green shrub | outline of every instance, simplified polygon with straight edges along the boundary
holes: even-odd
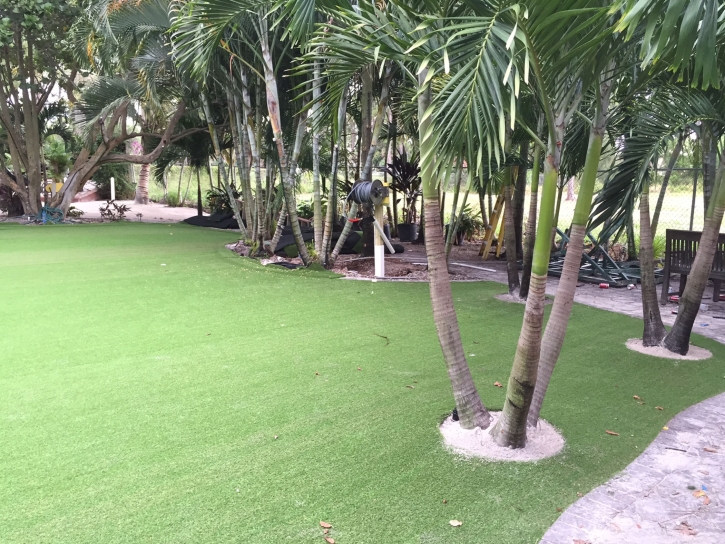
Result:
[[[93,180],[97,185],[99,193],[99,199],[104,200],[110,200],[111,196],[111,187],[110,178],[114,176],[115,182],[115,192],[116,200],[126,200],[133,199],[135,195],[135,186],[129,180],[129,168],[127,164],[123,163],[110,163],[102,166],[93,176]]]
[[[166,196],[166,202],[167,206],[172,207],[178,207],[180,204],[180,202],[178,194],[172,191],[173,192],[169,192]]]

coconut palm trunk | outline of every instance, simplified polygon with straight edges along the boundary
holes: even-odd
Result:
[[[135,197],[135,204],[149,204],[148,188],[150,175],[150,164],[142,164],[140,170],[139,180],[137,185]]]
[[[590,130],[589,143],[570,233],[568,246],[561,276],[557,289],[554,304],[541,343],[541,347],[536,384],[528,417],[528,424],[537,425],[545,395],[564,343],[573,304],[580,269],[587,223],[589,218],[608,115],[609,103],[611,92],[611,81],[601,83],[594,121]]]
[[[228,172],[224,163],[223,156],[208,100],[206,93],[202,91],[200,98],[215,152],[218,171],[221,175],[225,191],[228,197],[233,214],[238,223],[239,231],[242,238],[246,239],[248,235],[240,213],[238,204],[235,198],[230,184]]]
[[[245,143],[245,134],[242,129],[241,120],[241,112],[237,109],[238,100],[235,100],[231,90],[227,87],[227,101],[232,139],[232,143],[234,148],[236,165],[239,178],[239,183],[243,198],[244,213],[247,226],[251,232],[250,236],[253,240],[255,233],[254,220],[254,213],[252,207],[253,200],[250,183],[249,170],[246,162]]]
[[[717,247],[717,243],[725,209],[725,183],[723,179],[725,175],[725,153],[722,153],[713,191],[695,258],[683,294],[680,299],[677,317],[672,328],[664,340],[664,346],[669,350],[679,354],[686,354],[689,349],[689,341],[695,319],[698,313]]]
[[[654,231],[650,224],[649,191],[649,183],[648,176],[643,176],[640,203],[640,249],[641,293],[643,308],[643,314],[644,326],[642,339],[644,347],[656,346],[661,344],[667,333],[662,320],[657,298],[654,270],[654,258],[653,241]]]
[[[485,429],[490,425],[491,417],[481,401],[466,360],[454,307],[439,211],[440,206],[435,175],[434,153],[434,140],[431,133],[431,113],[429,109],[431,98],[430,85],[426,82],[427,68],[418,73],[419,87],[418,102],[419,135],[421,158],[421,175],[424,200],[424,212],[426,229],[425,244],[428,261],[428,271],[433,317],[451,384],[461,427],[468,429],[479,427]]]
[[[520,298],[525,300],[528,296],[529,291],[536,230],[538,201],[538,196],[541,148],[537,145],[534,146],[532,177],[529,208],[525,236],[525,240],[521,286],[519,294]]]

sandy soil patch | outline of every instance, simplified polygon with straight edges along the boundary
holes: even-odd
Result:
[[[690,361],[705,360],[711,358],[712,354],[708,349],[690,345],[687,355],[682,355],[674,353],[661,346],[648,347],[644,347],[640,338],[631,339],[626,342],[626,347],[630,350],[655,357],[678,360],[692,360]]]
[[[478,428],[471,430],[462,429],[457,421],[453,421],[450,416],[441,424],[440,428],[444,443],[450,450],[466,457],[475,457],[493,460],[524,462],[533,462],[554,456],[562,450],[565,444],[564,438],[553,425],[543,420],[534,428],[529,427],[527,434],[527,443],[525,448],[518,449],[504,448],[499,446],[494,442],[490,432],[498,420],[500,412],[491,412],[492,418],[491,426],[485,430]]]

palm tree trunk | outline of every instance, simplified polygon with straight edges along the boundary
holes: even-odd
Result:
[[[689,349],[689,340],[711,270],[723,217],[725,210],[725,153],[723,153],[720,160],[713,193],[695,258],[688,279],[683,295],[680,299],[677,317],[672,328],[664,340],[664,345],[668,350],[685,355]]]
[[[372,167],[374,155],[379,143],[379,138],[389,97],[389,89],[393,74],[393,66],[391,62],[386,62],[386,68],[382,86],[380,98],[372,132],[372,137],[364,165],[359,179],[366,181],[372,181]],[[330,257],[333,265],[349,234],[351,226],[348,220],[339,238],[333,253],[334,258]]]
[[[701,144],[702,160],[703,182],[703,198],[705,218],[708,216],[708,212],[712,195],[713,195],[716,178],[717,148],[717,139],[714,134],[713,125],[713,121],[707,120],[702,120],[701,125]]]
[[[232,94],[231,90],[227,87],[227,100],[232,138],[232,142],[235,153],[235,160],[239,177],[240,186],[243,197],[244,214],[246,219],[247,226],[252,232],[251,236],[254,240],[254,226],[252,206],[252,196],[249,176],[249,172],[246,161],[246,155],[244,151],[244,138],[245,134],[242,129],[241,118],[241,113],[237,108],[238,102]]]
[[[319,100],[321,93],[320,85],[322,84],[320,62],[317,58],[314,62],[314,74],[312,92],[313,99],[312,114],[313,131],[312,144],[313,180],[313,218],[315,251],[321,258],[323,250],[323,229],[322,206],[320,183],[320,141],[319,112],[320,107]]]
[[[523,216],[528,168],[526,165],[520,165],[517,170],[515,189],[513,200],[514,220],[516,240],[516,253],[517,259],[523,259]],[[520,144],[520,156],[524,161],[528,161],[530,142],[527,140]]]
[[[453,301],[448,271],[439,212],[440,207],[434,170],[434,143],[430,131],[431,119],[425,115],[430,105],[431,95],[429,83],[426,83],[427,69],[423,69],[418,75],[419,86],[418,101],[419,136],[421,156],[421,175],[424,198],[424,212],[426,230],[425,243],[428,260],[428,271],[433,317],[452,387],[461,427],[468,429],[479,427],[485,430],[490,424],[491,417],[481,401],[466,360]]]
[[[526,443],[526,424],[537,378],[544,310],[546,284],[551,245],[549,234],[552,231],[560,161],[560,148],[556,142],[563,142],[566,123],[565,115],[562,111],[552,123],[555,133],[550,134],[544,170],[544,185],[542,191],[542,199],[537,232],[547,234],[536,238],[533,257],[531,278],[522,327],[506,393],[506,398],[500,418],[491,432],[496,443],[502,447],[523,448]]]
[[[225,190],[229,199],[234,216],[238,223],[241,238],[247,238],[247,232],[241,217],[240,211],[229,182],[228,173],[225,166],[222,153],[219,142],[206,93],[201,93],[200,97],[203,109],[208,125],[209,132],[211,137],[216,156],[218,172],[222,177]]]
[[[509,295],[513,296],[517,296],[520,288],[516,247],[516,240],[515,223],[512,194],[513,169],[509,166],[506,170],[506,184],[504,188],[504,234],[506,253],[507,267],[508,289]]]
[[[455,223],[452,223],[452,231],[454,239],[460,229],[460,225],[463,212],[465,208],[470,191],[470,184],[465,191],[460,210],[456,217]],[[448,260],[451,248],[450,244],[446,249],[447,251],[446,257]]]
[[[309,265],[310,260],[298,220],[295,192],[295,180],[297,161],[305,128],[302,118],[299,119],[292,159],[288,165],[288,157],[284,145],[284,137],[282,129],[279,96],[275,71],[268,40],[267,19],[260,14],[259,21],[259,34],[265,78],[268,115],[272,126],[272,130],[277,148],[282,179],[282,187],[293,234],[299,255],[305,266]]]
[[[590,131],[589,143],[570,233],[570,239],[566,254],[562,274],[557,289],[553,307],[542,339],[538,371],[532,404],[528,416],[528,423],[533,425],[537,423],[549,383],[563,346],[572,309],[581,262],[587,223],[590,215],[594,190],[608,116],[608,111],[612,84],[608,80],[602,82],[599,89],[595,118]]]
[[[149,200],[148,193],[148,186],[150,174],[150,164],[142,164],[141,166],[138,184],[136,189],[135,202],[137,204],[148,204]]]
[[[200,168],[196,168],[197,188],[197,214],[199,217],[203,216],[202,197],[201,185],[200,178]]]
[[[649,183],[646,175],[643,180],[640,201],[640,251],[641,293],[642,298],[644,327],[642,339],[645,347],[660,345],[665,337],[667,332],[663,324],[657,299],[654,271],[653,231],[650,224],[649,201]]]
[[[664,175],[661,189],[658,198],[652,219],[651,230],[651,235],[653,239],[656,236],[659,219],[669,181],[674,168],[682,150],[685,132],[681,131],[676,144],[673,150],[668,163],[667,170]],[[640,253],[643,250],[640,248]],[[640,254],[640,261],[642,259]]]
[[[519,292],[520,299],[527,299],[529,291],[536,229],[537,216],[540,161],[541,148],[536,144],[534,150],[530,202],[525,237],[526,243],[524,249],[523,267],[520,292]]]
[[[458,201],[460,192],[461,182],[463,169],[461,164],[459,164],[456,173],[454,192],[451,215],[449,223],[448,232],[445,241],[445,248],[446,256],[450,255],[453,239],[454,239],[453,226],[455,222],[457,214]],[[443,205],[441,205],[440,219],[441,224],[444,224]],[[445,193],[442,194],[445,198]]]
[[[338,182],[337,178],[340,152],[340,146],[346,122],[346,115],[349,87],[349,82],[344,89],[338,107],[337,130],[335,138],[335,142],[332,151],[332,158],[330,184],[328,203],[323,236],[321,257],[325,266],[329,266],[329,254],[334,224],[335,211],[338,204],[338,197],[337,192]]]
[[[283,205],[278,218],[277,224],[271,243],[271,249],[270,253],[274,253],[275,251],[285,225],[287,217],[287,208]]]
[[[333,268],[337,259],[339,256],[346,240],[352,228],[352,220],[357,215],[358,205],[353,202],[350,207],[345,225],[329,258],[327,264],[328,268]]]

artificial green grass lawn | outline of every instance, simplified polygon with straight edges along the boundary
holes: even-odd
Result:
[[[234,234],[178,225],[117,224],[41,227],[0,224],[0,541],[4,543],[210,542],[321,543],[320,519],[334,524],[331,535],[339,544],[388,543],[535,543],[562,509],[630,463],[678,410],[725,390],[724,346],[697,336],[693,342],[714,351],[714,358],[703,362],[673,362],[631,353],[623,341],[640,333],[641,321],[575,305],[568,337],[542,414],[562,431],[568,443],[563,454],[537,464],[499,463],[463,459],[444,450],[437,426],[454,405],[432,320],[427,284],[342,281],[327,273],[264,268],[223,248]],[[462,283],[453,286],[465,347],[484,402],[494,410],[502,405],[505,390],[492,386],[495,380],[506,384],[524,307],[493,299],[506,288],[494,283]],[[451,519],[463,520],[463,527],[450,527]],[[636,394],[647,402],[640,406],[631,396]],[[605,435],[606,428],[621,433],[618,437]]]

